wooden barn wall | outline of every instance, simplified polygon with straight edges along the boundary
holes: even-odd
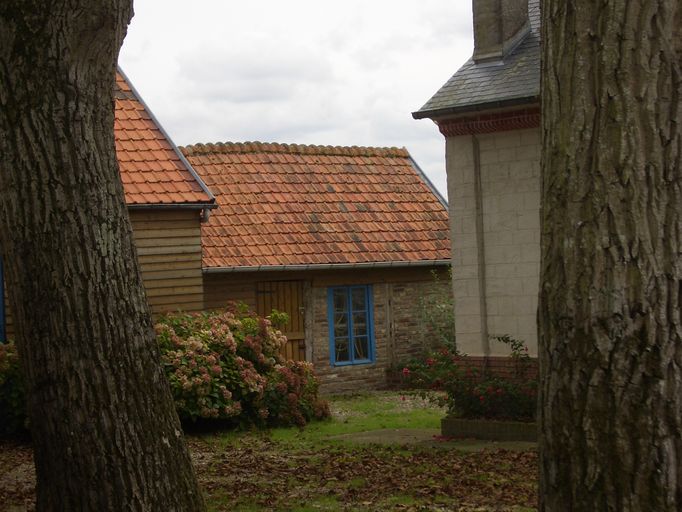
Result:
[[[198,311],[203,309],[203,283],[201,265],[201,247],[200,214],[198,210],[131,210],[130,216],[143,280],[150,305],[154,314],[177,311]]]
[[[200,215],[198,210],[133,210],[129,212],[143,280],[150,305],[154,314],[177,311],[198,311],[203,309],[203,285],[201,264]],[[13,337],[14,333],[11,310],[5,293],[6,334],[8,338]]]

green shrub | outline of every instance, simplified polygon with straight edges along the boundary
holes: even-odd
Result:
[[[431,293],[419,295],[417,306],[417,314],[419,321],[422,346],[427,353],[441,347],[446,347],[451,351],[456,350],[454,303],[451,287],[452,279],[452,270],[449,266],[445,282],[436,270],[431,271],[433,282],[428,288]]]
[[[0,343],[0,438],[25,433],[27,424],[26,407],[22,375],[20,370],[18,353],[15,344],[11,343]]]
[[[537,388],[537,380],[531,369],[531,363],[525,343],[505,335],[495,339],[510,346],[513,363],[513,375],[503,376],[477,369],[476,364],[466,356],[445,348],[435,351],[422,361],[415,361],[403,367],[403,374],[407,383],[422,390],[424,395],[448,408],[448,414],[463,418],[501,419],[527,421],[533,420],[536,412]],[[437,391],[445,393],[433,394],[428,391]]]

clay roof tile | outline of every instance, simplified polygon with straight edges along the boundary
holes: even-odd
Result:
[[[115,114],[114,130],[121,177],[127,204],[143,205],[148,204],[185,204],[189,203],[208,204],[213,202],[213,197],[192,173],[188,167],[180,161],[177,149],[158,124],[153,120],[146,107],[130,85],[121,71],[116,73]],[[130,184],[156,183],[160,181],[169,185],[162,187],[144,187],[147,191],[140,195]],[[177,179],[178,172],[182,175],[183,179]]]
[[[228,267],[261,264],[270,265],[379,262],[450,259],[447,209],[415,166],[405,148],[344,147],[253,142],[197,144],[181,149],[193,167],[211,187],[221,205],[202,226],[204,267]],[[428,217],[410,214],[413,210],[418,212],[429,211]],[[435,238],[445,242],[436,246],[430,241]],[[430,238],[423,234],[429,230],[437,233]]]

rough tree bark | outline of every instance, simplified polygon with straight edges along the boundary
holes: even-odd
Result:
[[[543,84],[542,88],[543,142],[542,254],[539,316],[541,383],[541,508],[547,511],[682,511],[682,217],[682,105],[681,101],[682,7],[677,0],[547,0],[543,1]]]
[[[159,359],[149,312],[139,273],[114,148],[114,78],[118,53],[132,14],[132,0],[3,0],[0,4],[0,242],[25,376],[38,482],[37,509],[53,511],[202,510],[203,503]]]

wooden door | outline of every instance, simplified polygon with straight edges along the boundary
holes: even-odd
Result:
[[[304,308],[304,296],[303,281],[269,281],[256,283],[256,313],[261,316],[269,316],[273,309],[286,313],[289,317],[289,323],[284,327],[283,332],[287,337],[288,341],[282,350],[282,354],[285,358],[300,361],[305,361]]]

